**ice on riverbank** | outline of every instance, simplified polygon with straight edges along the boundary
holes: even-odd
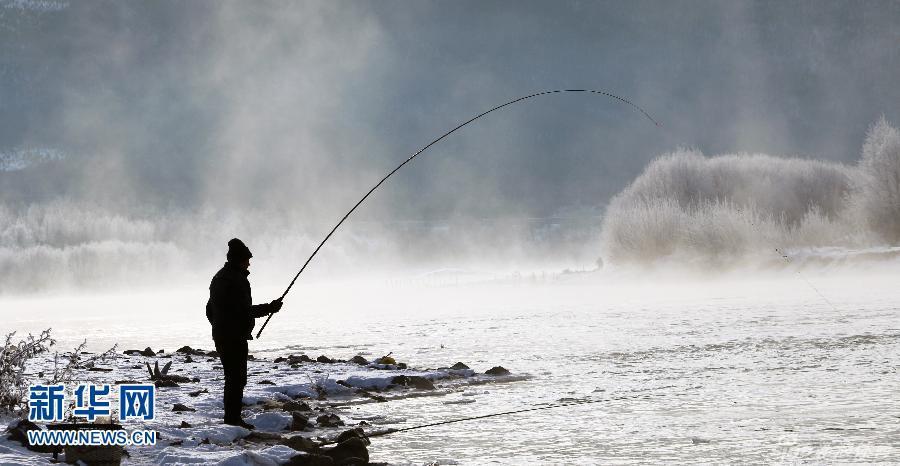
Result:
[[[152,447],[129,447],[126,462],[168,464],[285,464],[300,451],[298,445],[309,445],[338,437],[339,433],[355,427],[383,429],[388,419],[361,420],[347,411],[347,406],[420,396],[446,397],[474,384],[515,381],[527,376],[490,376],[456,366],[433,369],[412,369],[403,364],[376,364],[356,358],[355,362],[319,358],[322,362],[296,355],[267,359],[249,358],[248,363],[248,381],[244,398],[246,420],[257,427],[255,431],[222,424],[223,410],[222,399],[223,374],[215,353],[185,347],[175,352],[140,350],[118,355],[104,367],[85,368],[75,377],[79,382],[93,384],[148,383],[151,376],[157,385],[154,420],[145,422],[125,421],[125,429],[147,429],[157,431],[157,444]],[[0,464],[37,464],[46,462],[50,454],[30,451],[5,437],[0,442]],[[29,376],[38,382],[40,373],[52,367],[52,358],[35,358],[28,366]],[[389,423],[403,423],[403,417],[394,417]],[[298,437],[314,440],[308,444]]]

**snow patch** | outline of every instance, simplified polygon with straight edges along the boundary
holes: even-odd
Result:
[[[286,429],[291,425],[292,417],[286,413],[280,412],[264,412],[256,414],[247,420],[247,421],[259,430],[266,431],[282,431]]]

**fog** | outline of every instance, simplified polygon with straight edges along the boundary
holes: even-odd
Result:
[[[664,125],[658,129],[627,106],[609,99],[574,95],[543,97],[494,113],[430,149],[376,192],[323,249],[303,280],[329,279],[383,272],[420,274],[435,270],[490,271],[589,269],[599,259],[627,264],[637,247],[643,262],[651,248],[616,244],[614,223],[627,218],[624,200],[666,163],[692,164],[701,180],[713,164],[746,191],[694,196],[702,213],[684,211],[686,197],[662,193],[660,207],[692,226],[692,240],[663,246],[650,257],[681,251],[692,257],[728,257],[757,247],[884,246],[897,241],[884,198],[852,194],[877,181],[860,161],[868,128],[881,117],[900,123],[898,3],[892,2],[414,2],[148,2],[3,0],[0,11],[0,294],[204,284],[224,259],[226,240],[240,236],[254,252],[254,280],[285,282],[337,220],[383,175],[428,141],[485,109],[522,95],[553,88],[597,88],[618,94],[640,105]],[[756,220],[779,219],[758,227],[769,233],[732,235],[747,219],[732,216],[736,204]],[[816,189],[787,200],[773,193],[788,192],[800,178]],[[850,212],[865,216],[865,226],[849,232]],[[752,157],[701,158],[700,154],[771,154]],[[604,216],[608,203],[621,192],[611,206],[621,216]],[[686,146],[684,155],[653,160]],[[766,190],[765,181],[788,191]]]

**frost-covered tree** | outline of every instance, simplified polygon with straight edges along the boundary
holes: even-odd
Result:
[[[892,244],[900,244],[900,130],[891,126],[883,117],[869,129],[863,148],[859,169],[858,186],[853,198],[859,216],[869,230]]]

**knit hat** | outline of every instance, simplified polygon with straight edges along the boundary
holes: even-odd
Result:
[[[229,248],[226,257],[229,262],[241,262],[252,257],[252,254],[245,244],[239,238],[233,238],[228,243]]]

